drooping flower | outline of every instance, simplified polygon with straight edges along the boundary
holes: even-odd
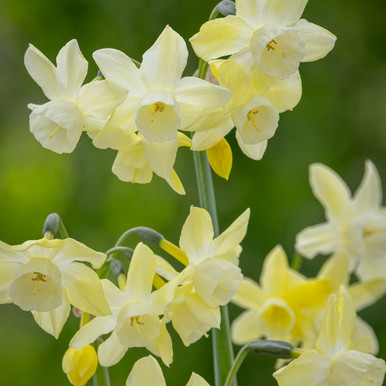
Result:
[[[237,0],[236,5],[236,15],[232,15],[206,22],[201,28],[199,32],[190,39],[194,50],[198,56],[207,61],[229,55],[231,59],[240,62],[249,72],[258,67],[266,74],[280,79],[285,79],[298,70],[300,62],[308,62],[322,58],[334,47],[336,37],[321,27],[300,18],[308,0]]]
[[[78,261],[90,262],[93,268],[99,268],[107,258],[105,254],[97,252],[70,238],[62,240],[57,239],[51,240],[45,238],[35,241],[28,241],[21,245],[11,246],[0,242],[0,268],[1,274],[0,303],[13,303],[26,311],[31,311],[36,321],[44,330],[57,338],[58,337],[69,314],[71,304],[85,312],[100,316],[110,314],[110,309],[105,299],[102,287],[98,276],[95,271]]]
[[[88,64],[80,50],[76,40],[71,40],[59,51],[56,68],[48,58],[31,44],[27,50],[25,56],[25,65],[30,75],[41,88],[50,101],[41,105],[30,104],[29,107],[32,111],[30,115],[30,130],[43,147],[59,153],[69,153],[73,151],[83,131],[87,131],[88,123],[93,124],[99,120],[105,120],[116,106],[120,104],[127,95],[125,90],[105,80],[96,80],[82,86],[87,73]]]
[[[96,371],[98,364],[98,358],[94,348],[89,345],[85,345],[81,350],[76,350],[72,348],[68,348],[63,358],[62,365],[63,370],[66,374],[71,384],[77,386],[82,386],[86,385]]]
[[[162,370],[157,361],[150,355],[140,359],[136,361],[128,377],[126,382],[126,386],[166,386],[166,382],[162,372]],[[193,372],[186,386],[210,386],[202,377],[197,374]]]
[[[77,332],[71,341],[70,346],[76,349],[80,349],[85,345],[91,343],[101,335],[113,332],[98,348],[98,357],[101,365],[107,367],[118,363],[130,347],[145,347],[155,355],[159,355],[167,366],[171,363],[173,353],[171,339],[166,328],[165,321],[158,318],[163,312],[164,305],[158,303],[157,291],[152,292],[152,285],[155,272],[155,258],[153,253],[145,244],[139,243],[135,249],[130,265],[125,288],[119,289],[107,279],[102,280],[102,284],[106,298],[112,311],[112,315],[94,318]]]
[[[300,384],[309,385],[340,385],[345,386],[370,384],[382,386],[386,368],[384,360],[378,359],[371,354],[371,347],[366,343],[370,340],[361,339],[357,340],[355,334],[355,310],[351,298],[342,286],[339,297],[333,294],[329,298],[322,326],[315,345],[314,349],[306,351],[286,366],[276,371],[273,375],[281,386],[295,386]]]
[[[382,194],[380,178],[374,165],[371,161],[366,161],[366,171],[361,183],[353,198],[345,182],[332,170],[321,164],[314,164],[310,166],[310,183],[314,194],[324,206],[328,222],[309,227],[298,234],[296,244],[296,249],[307,258],[314,258],[318,253],[327,254],[338,252],[344,253],[348,257],[350,265],[350,271],[355,271],[356,275],[363,281],[386,277],[386,212],[382,206]]]

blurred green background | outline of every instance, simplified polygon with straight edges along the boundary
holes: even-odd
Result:
[[[205,0],[185,1],[167,0],[0,0],[0,240],[10,244],[18,244],[30,239],[40,238],[44,219],[50,212],[59,212],[71,236],[97,250],[107,250],[124,230],[139,225],[151,226],[176,243],[190,205],[198,205],[192,155],[185,147],[179,153],[176,168],[188,193],[182,197],[175,194],[163,180],[155,176],[151,185],[137,185],[121,182],[110,171],[116,152],[96,149],[85,134],[73,154],[59,155],[41,147],[29,131],[27,103],[44,103],[46,98],[24,69],[23,54],[31,42],[53,61],[61,46],[75,37],[89,63],[88,81],[94,77],[97,69],[92,60],[92,52],[100,48],[111,47],[119,49],[138,59],[153,43],[167,23],[187,39],[197,32],[217,2]],[[385,37],[386,3],[382,0],[373,0],[365,3],[361,0],[311,0],[304,14],[305,18],[328,29],[338,37],[335,49],[323,60],[302,65],[303,98],[294,111],[282,114],[278,131],[272,140],[262,161],[256,162],[245,157],[238,148],[233,133],[228,138],[234,150],[234,166],[228,183],[215,176],[220,227],[223,231],[246,207],[251,207],[251,219],[241,259],[241,267],[246,275],[258,280],[263,259],[276,244],[282,244],[291,258],[295,235],[306,226],[322,222],[324,218],[322,207],[313,196],[308,183],[308,164],[321,161],[336,170],[352,189],[356,189],[363,175],[365,159],[371,159],[377,166],[386,189],[386,41]],[[77,328],[78,320],[71,316],[58,341],[44,332],[35,324],[31,315],[12,305],[2,305],[0,309],[0,386],[67,385],[67,380],[61,369],[61,359],[70,339]],[[210,339],[203,339],[186,349],[173,333],[175,359],[170,369],[163,369],[168,385],[185,385],[192,371],[199,373],[212,383]],[[272,375],[274,360],[250,355],[240,368],[239,385],[275,385]],[[386,328],[383,300],[360,314],[374,327],[380,342],[380,356],[386,358]],[[111,368],[112,385],[123,385],[134,361],[145,354],[145,350],[131,349],[120,364]],[[323,261],[322,257],[303,264],[303,272],[314,275]],[[192,54],[185,75],[193,74],[197,60]],[[241,312],[236,306],[231,306],[232,319]],[[132,238],[131,247],[139,240]]]

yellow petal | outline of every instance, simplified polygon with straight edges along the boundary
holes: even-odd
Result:
[[[176,191],[178,194],[185,195],[185,191],[182,183],[174,169],[172,169],[167,179],[166,180],[175,192]]]
[[[206,150],[207,154],[208,160],[212,168],[216,174],[225,179],[228,180],[232,167],[233,157],[231,148],[225,138],[222,138],[220,142],[216,145]]]
[[[161,368],[157,361],[150,355],[150,356],[139,359],[134,365],[127,379],[126,386],[145,386],[149,385],[156,386],[166,386],[165,380],[163,376]]]
[[[206,382],[206,380],[197,374],[193,372],[186,386],[210,386],[209,383]]]

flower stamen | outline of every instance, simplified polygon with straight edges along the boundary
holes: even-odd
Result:
[[[46,278],[45,280],[45,275],[42,274],[38,272],[32,272],[37,276],[34,278],[32,278],[32,281],[36,281],[36,284],[33,293],[33,295],[36,295],[38,289],[39,283],[40,281],[47,282]]]
[[[139,328],[139,325],[144,325],[144,323],[141,323],[139,319],[139,316],[134,316],[136,317],[131,317],[130,320],[130,322],[132,328],[134,323],[138,334],[141,334],[141,332]]]
[[[158,112],[163,112],[165,108],[166,105],[162,102],[157,102],[152,105],[153,106],[153,110],[151,122],[153,123],[154,122],[155,114]]]
[[[52,138],[59,129],[61,127],[59,124],[49,136],[49,138]]]
[[[285,52],[279,48],[277,46],[278,43],[277,42],[275,39],[272,39],[266,46],[266,50],[268,51],[273,50],[279,52],[284,57],[286,56]]]
[[[260,130],[255,122],[253,118],[253,115],[257,114],[259,112],[258,108],[255,108],[253,109],[248,112],[247,117],[248,121],[252,121],[251,122],[257,131],[259,132]]]

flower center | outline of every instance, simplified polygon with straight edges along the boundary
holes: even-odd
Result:
[[[162,102],[157,102],[152,105],[153,109],[151,122],[153,123],[154,121],[155,115],[157,112],[161,112],[160,113],[164,111],[166,105]]]
[[[44,275],[39,272],[32,272],[37,276],[33,278],[32,277],[32,281],[36,281],[36,284],[33,293],[33,295],[36,295],[40,281],[45,282],[47,282],[46,275]]]
[[[248,112],[247,117],[248,121],[252,121],[251,122],[257,131],[261,131],[260,130],[257,125],[255,121],[253,116],[259,112],[259,109],[257,108],[253,108],[255,109],[252,109]]]
[[[144,325],[145,323],[140,322],[139,317],[140,316],[133,316],[135,317],[131,317],[130,320],[131,328],[135,324],[136,329],[138,334],[142,333],[141,332],[139,326],[140,325]]]
[[[284,58],[286,55],[284,51],[277,47],[278,42],[274,39],[272,39],[266,46],[266,50],[269,51],[271,50],[276,51],[281,54]]]

